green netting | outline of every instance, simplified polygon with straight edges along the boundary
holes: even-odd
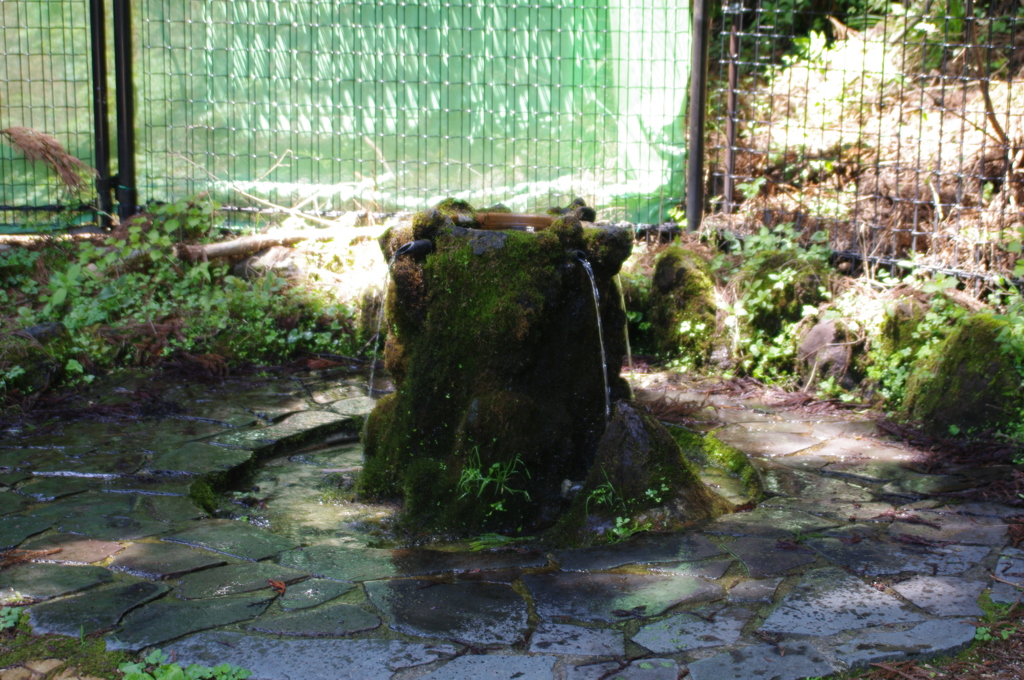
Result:
[[[0,129],[27,127],[53,136],[72,154],[89,164],[93,164],[93,121],[91,108],[88,6],[86,0],[64,0],[60,2],[45,0],[0,1]],[[78,205],[81,200],[93,200],[93,195],[71,195],[53,172],[40,162],[27,161],[22,152],[11,147],[5,139],[0,139],[0,206],[29,206]],[[0,214],[0,221],[35,221],[26,214]]]
[[[519,211],[543,208],[577,194],[606,209],[604,216],[653,220],[682,198],[685,150],[684,115],[689,53],[688,5],[667,0],[588,0],[575,4],[396,2],[225,0],[140,0],[135,10],[141,60],[135,67],[139,108],[139,197],[166,200],[206,190],[231,205],[270,203],[323,210],[419,208],[446,196],[461,196],[480,206],[500,201]]]

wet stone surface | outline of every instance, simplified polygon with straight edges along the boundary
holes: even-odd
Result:
[[[261,617],[257,620],[245,626],[249,629],[270,634],[302,637],[318,637],[341,636],[377,628],[381,622],[380,618],[355,605],[349,604],[336,604],[295,612]]]
[[[574,620],[616,622],[630,616],[631,611],[644,616],[656,616],[677,605],[700,603],[724,598],[723,586],[695,577],[663,575],[558,573],[525,575],[523,579],[533,598],[537,612],[543,619],[553,621]]]
[[[343,372],[168,386],[164,398],[183,404],[185,414],[136,422],[67,422],[45,435],[17,436],[0,444],[0,548],[37,551],[0,572],[0,600],[26,602],[34,630],[74,636],[106,629],[108,647],[137,650],[160,645],[183,663],[232,663],[255,670],[254,680],[390,680],[486,678],[569,680],[674,680],[688,667],[691,680],[815,677],[884,660],[952,653],[972,640],[979,595],[1009,605],[1024,589],[1024,551],[1008,547],[1007,522],[1021,510],[984,501],[951,505],[928,494],[970,486],[1002,472],[984,467],[952,475],[923,475],[906,467],[922,454],[884,439],[872,422],[807,416],[715,395],[705,427],[751,455],[769,493],[760,506],[675,533],[641,534],[615,545],[579,550],[550,550],[529,542],[475,552],[460,544],[398,548],[380,537],[394,507],[359,503],[349,492],[362,465],[362,448],[351,440],[372,405],[357,381]],[[188,497],[197,484],[232,478],[248,480],[212,520]],[[624,663],[614,660],[639,649],[663,656]],[[136,380],[112,396],[123,401],[146,382]]]
[[[525,601],[508,585],[488,583],[445,583],[421,579],[401,579],[390,581],[375,581],[366,584],[366,590],[372,603],[392,619],[391,628],[412,635],[453,640],[476,645],[511,645],[522,639],[527,631],[527,609]]]

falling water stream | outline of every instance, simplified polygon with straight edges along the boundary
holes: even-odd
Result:
[[[374,344],[368,386],[368,396],[373,397],[374,393],[374,379],[380,341],[380,334],[384,318],[390,279],[390,275],[392,267],[399,252],[393,254],[388,263],[384,281],[384,285],[378,315],[375,333],[373,337]]]
[[[591,266],[582,253],[577,253],[576,256],[584,268],[589,278],[591,285],[594,299],[600,348],[601,352],[602,372],[602,376],[604,381],[605,409],[606,421],[610,419],[610,393],[608,381],[607,364],[603,338],[603,332],[600,313],[599,298],[599,294],[594,275]]]

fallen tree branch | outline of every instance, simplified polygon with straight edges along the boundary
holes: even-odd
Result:
[[[335,233],[297,232],[286,232],[251,235],[229,241],[198,245],[176,244],[175,249],[176,256],[189,262],[207,261],[211,259],[248,255],[275,246],[290,246],[305,240],[326,241],[335,239]]]

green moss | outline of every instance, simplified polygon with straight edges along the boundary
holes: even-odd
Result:
[[[801,259],[788,250],[762,252],[741,269],[739,278],[748,316],[748,324],[756,330],[769,337],[778,336],[784,329],[786,324],[800,321],[805,306],[815,307],[825,299],[823,289],[827,282],[828,275],[824,264],[815,260]]]
[[[0,633],[0,669],[26,661],[55,658],[63,660],[68,668],[75,668],[79,675],[111,679],[124,677],[118,670],[118,665],[132,660],[123,652],[107,652],[104,639],[95,637],[87,637],[84,642],[76,638],[53,635],[37,636],[31,634],[20,626],[17,630]]]
[[[219,507],[219,499],[210,483],[205,479],[198,479],[191,484],[189,488],[189,496],[196,506],[208,513],[212,513]]]
[[[713,281],[707,264],[697,253],[672,245],[658,255],[650,288],[649,303],[650,341],[655,352],[665,357],[682,357],[692,366],[701,367],[710,356],[716,325],[716,310]]]
[[[916,367],[908,380],[902,411],[903,416],[913,421],[920,421],[927,430],[938,435],[947,435],[951,425],[966,433],[990,429],[1015,432],[1019,428],[1024,412],[1024,398],[1022,374],[1020,368],[1023,359],[1006,350],[997,340],[1006,323],[988,314],[978,314],[961,320],[950,335],[922,362]]]
[[[764,495],[761,478],[756,469],[742,451],[723,442],[712,434],[703,435],[679,426],[666,425],[673,438],[679,446],[684,457],[694,464],[702,467],[713,466],[723,470],[740,481],[747,496],[753,502],[759,501]]]

